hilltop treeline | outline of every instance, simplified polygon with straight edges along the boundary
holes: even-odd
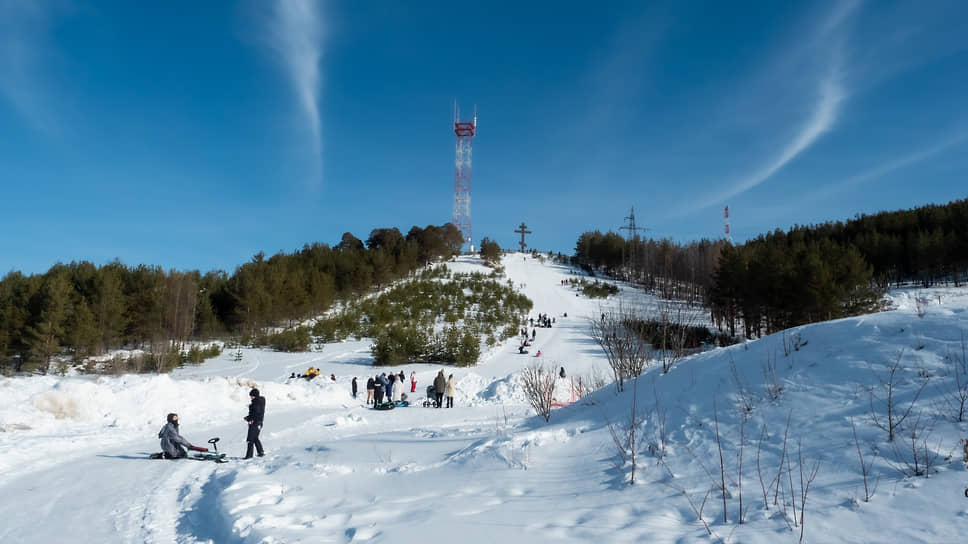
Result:
[[[636,283],[665,298],[698,302],[707,300],[708,291],[713,285],[714,275],[722,247],[726,245],[725,241],[702,240],[685,244],[678,244],[669,239],[656,240],[637,237],[628,241],[617,233],[594,231],[582,233],[578,240],[572,262],[588,271],[595,271]]]
[[[130,347],[153,351],[165,350],[187,341],[228,335],[251,336],[266,332],[271,327],[289,325],[329,309],[336,301],[348,299],[401,278],[433,260],[459,253],[463,237],[453,224],[441,226],[413,227],[405,236],[396,228],[374,229],[365,243],[347,232],[336,246],[314,243],[292,253],[281,252],[268,258],[261,252],[233,272],[165,271],[161,267],[141,265],[132,268],[116,261],[100,267],[88,262],[55,265],[44,274],[26,276],[18,271],[8,273],[0,282],[0,369],[17,371],[35,369],[46,371],[56,355],[70,355],[76,361],[117,348]]]
[[[681,245],[669,241],[639,240],[627,241],[615,233],[586,232],[579,237],[574,261],[579,265],[643,284],[663,297],[702,301],[711,308],[711,316],[720,329],[735,334],[739,326],[747,337],[769,334],[795,325],[853,315],[874,310],[881,291],[893,285],[915,283],[926,287],[945,281],[960,287],[968,277],[968,199],[942,205],[932,205],[906,210],[859,216],[846,222],[830,222],[813,226],[797,226],[786,232],[778,230],[736,246],[723,241],[704,241]]]

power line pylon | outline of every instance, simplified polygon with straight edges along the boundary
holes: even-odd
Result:
[[[531,234],[533,231],[528,230],[526,225],[523,221],[518,229],[513,232],[521,234],[521,239],[519,243],[521,248],[521,253],[525,252],[526,248],[525,238],[525,234]]]
[[[629,238],[630,246],[628,266],[634,281],[637,274],[637,258],[636,260],[637,253],[636,248],[638,241],[638,231],[644,231],[647,229],[636,226],[634,211],[634,206],[630,210],[630,215],[623,218],[629,223],[625,226],[620,227],[620,230],[625,230],[629,231]],[[625,265],[625,249],[623,245],[623,265]]]
[[[452,222],[462,233],[464,243],[473,253],[473,243],[471,225],[471,191],[472,139],[476,133],[477,123],[476,105],[473,122],[461,122],[459,109],[455,100],[454,107],[454,131],[456,135],[456,149],[454,187],[454,202]]]

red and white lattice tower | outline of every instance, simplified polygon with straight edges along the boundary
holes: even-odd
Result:
[[[729,213],[729,209],[727,205],[724,209],[724,224],[725,236],[726,240],[731,242],[732,240],[730,232]]]
[[[470,252],[474,251],[473,246],[471,224],[471,204],[472,140],[477,128],[477,115],[475,106],[473,122],[461,122],[459,109],[455,100],[454,113],[454,129],[456,136],[456,152],[454,186],[454,202],[452,222],[462,233],[463,239]]]

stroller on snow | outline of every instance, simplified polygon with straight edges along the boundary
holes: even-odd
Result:
[[[426,389],[426,398],[423,403],[423,407],[439,407],[436,399],[436,391],[434,385],[429,385]]]

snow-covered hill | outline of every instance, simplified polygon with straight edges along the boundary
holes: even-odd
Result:
[[[629,426],[633,387],[618,395],[612,385],[553,413],[549,424],[532,415],[517,383],[517,371],[536,359],[518,353],[514,342],[495,347],[473,368],[445,368],[458,382],[455,409],[422,408],[418,401],[440,366],[407,364],[392,370],[417,373],[416,405],[385,412],[372,411],[349,395],[350,379],[374,374],[367,340],[328,345],[319,353],[287,354],[245,349],[239,362],[228,352],[201,365],[179,369],[168,376],[45,377],[0,379],[0,542],[422,542],[450,538],[466,542],[687,542],[691,541],[790,542],[800,540],[800,505],[811,469],[820,466],[806,493],[804,542],[957,542],[968,530],[968,478],[959,441],[968,437],[968,424],[954,421],[950,401],[968,327],[968,291],[961,289],[894,292],[896,310],[805,327],[683,360],[668,375],[653,367],[639,379],[636,392],[637,470],[630,486],[630,463],[619,464],[611,432]],[[579,296],[562,282],[576,272],[518,254],[504,258],[508,277],[535,302],[534,312],[556,317],[555,327],[539,330],[531,354],[540,349],[545,363],[567,369],[560,399],[568,401],[570,380],[608,373],[603,355],[587,335],[588,322],[621,298],[648,305],[649,299],[626,289],[605,304]],[[202,445],[210,436],[221,436],[220,448],[235,457],[243,452],[247,393],[254,384],[266,395],[265,458],[221,463],[147,460],[158,447],[156,435],[169,411],[180,413],[183,436]],[[893,443],[872,419],[886,420],[887,383],[893,383],[892,400],[901,413],[911,408]],[[910,477],[914,450],[928,455],[928,477]],[[866,503],[857,445],[870,465],[867,487],[877,489]],[[287,379],[313,365],[323,374],[312,382]],[[719,445],[724,459],[727,498],[724,518]],[[467,257],[450,266],[465,272],[481,265]],[[910,431],[921,433],[912,448]]]

